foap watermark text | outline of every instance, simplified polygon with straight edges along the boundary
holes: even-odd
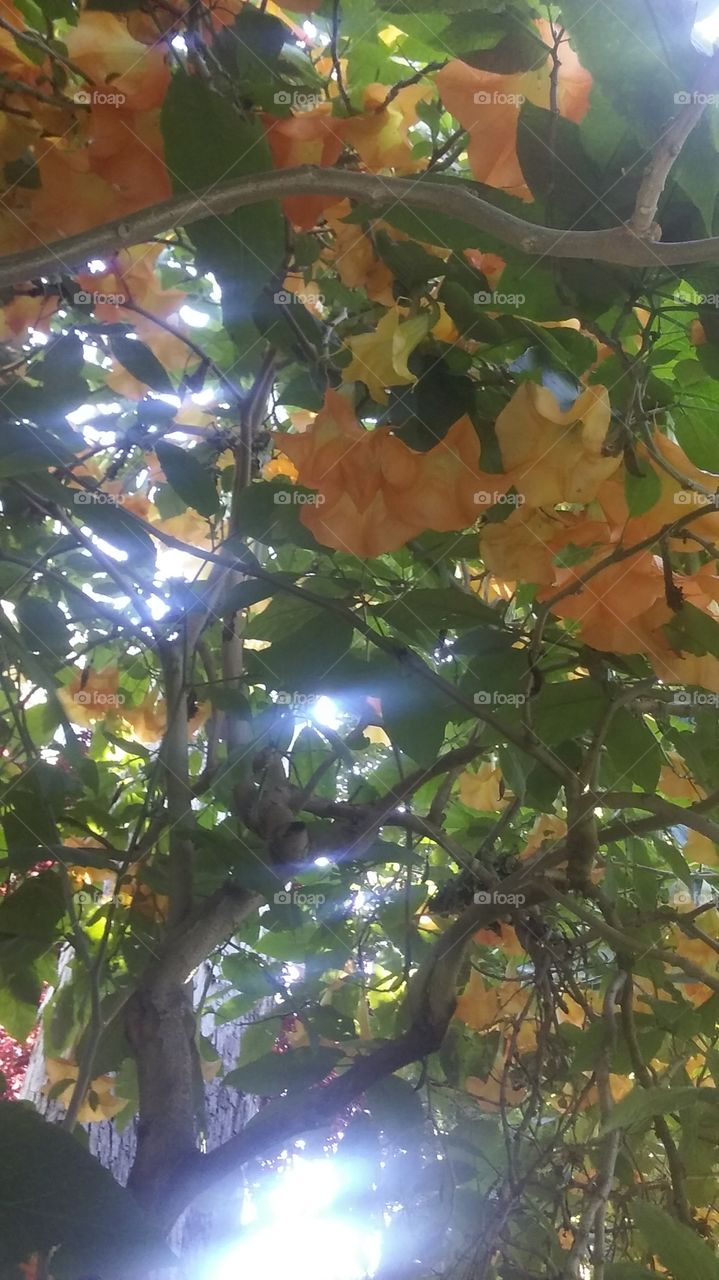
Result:
[[[290,691],[282,690],[277,692],[276,703],[279,705],[303,709],[307,709],[315,704],[318,700],[319,695],[315,694],[310,694],[298,691]]]
[[[304,890],[300,888],[293,888],[289,890],[282,890],[275,892],[273,901],[277,905],[320,906],[325,903],[326,899],[325,895]]]
[[[522,906],[526,901],[526,895],[520,893],[504,892],[497,890],[480,890],[474,893],[474,903],[478,905],[491,905],[507,907],[514,906]]]
[[[283,289],[275,292],[273,298],[275,304],[284,306],[287,305],[298,304],[304,306],[324,306],[324,295],[317,293],[306,293],[300,292],[294,293],[288,290]]]
[[[524,95],[516,93],[512,93],[496,90],[479,90],[474,93],[473,100],[476,105],[511,105],[520,107],[525,103],[526,99]]]
[[[124,499],[122,495],[107,494],[99,490],[80,490],[73,495],[73,501],[75,505],[103,505],[122,506]]]
[[[82,290],[78,290],[73,295],[73,303],[76,305],[86,305],[94,306],[103,305],[124,306],[128,300],[126,295],[113,293],[106,293],[94,291]]]
[[[281,90],[274,93],[273,100],[276,106],[290,106],[294,111],[306,111],[314,109],[324,101],[322,94],[315,94],[304,91],[297,91]]]
[[[122,107],[126,101],[126,95],[116,91],[108,91],[94,88],[75,91],[72,99],[76,105],[87,106],[102,105]]]
[[[284,505],[319,506],[323,505],[326,499],[324,495],[319,493],[307,493],[299,491],[289,490],[282,490],[274,494],[274,503],[277,505]]]
[[[519,693],[508,693],[496,691],[480,690],[474,693],[473,698],[474,704],[478,706],[521,706],[525,704],[527,700],[526,695]]]
[[[476,491],[473,496],[474,504],[480,506],[487,506],[502,505],[519,507],[523,505],[525,501],[525,496],[516,492],[482,491]]]
[[[90,689],[82,689],[73,694],[73,701],[79,705],[101,707],[105,708],[122,706],[125,702],[125,695],[118,693],[103,692]]]
[[[673,96],[675,104],[681,106],[697,105],[702,106],[716,106],[719,102],[719,94],[683,90],[676,92]]]
[[[526,295],[515,293],[504,293],[500,291],[495,291],[481,290],[474,293],[473,298],[475,305],[482,306],[504,307],[519,306],[523,306],[526,300]]]

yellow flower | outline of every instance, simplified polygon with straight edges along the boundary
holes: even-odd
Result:
[[[356,380],[364,382],[372,398],[378,403],[387,403],[386,387],[411,384],[416,381],[416,375],[412,374],[407,365],[407,359],[429,331],[431,316],[427,313],[403,321],[397,307],[388,311],[373,332],[352,337],[346,342],[353,355],[352,361],[342,372],[343,381],[347,382]]]

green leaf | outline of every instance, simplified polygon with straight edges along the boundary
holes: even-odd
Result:
[[[405,1142],[413,1130],[421,1129],[425,1118],[420,1094],[406,1081],[393,1074],[369,1089],[366,1096],[371,1116],[391,1141]]]
[[[176,390],[164,368],[152,350],[144,342],[119,334],[112,334],[108,340],[112,354],[129,373],[156,392],[164,394],[175,394]]]
[[[210,470],[199,462],[190,450],[178,446],[167,441],[160,441],[155,447],[155,451],[169,484],[188,506],[192,507],[202,515],[208,517],[218,513],[222,509],[214,478]]]
[[[20,478],[26,474],[45,471],[49,466],[60,466],[69,462],[73,459],[70,450],[57,441],[45,428],[4,422],[0,426],[0,478]]]
[[[179,70],[174,74],[163,104],[161,117],[167,167],[177,194],[200,193],[213,185],[268,170],[273,165],[263,125],[239,113],[230,100],[215,92],[204,79]],[[222,291],[223,320],[238,350],[240,369],[252,369],[258,364],[263,347],[251,313],[262,288],[276,283],[285,249],[283,219],[278,201],[268,201],[194,223],[187,231],[197,250],[199,270],[214,272]]]
[[[636,1087],[616,1104],[602,1127],[603,1133],[645,1125],[648,1120],[660,1115],[682,1111],[696,1106],[707,1105],[716,1107],[719,1096],[719,1090],[712,1088],[686,1087],[645,1089]]]
[[[658,1206],[638,1202],[631,1212],[651,1251],[669,1271],[675,1280],[719,1280],[719,1262],[709,1246],[692,1230],[679,1222]]]
[[[279,1013],[276,1017],[263,1018],[245,1028],[242,1035],[239,1060],[241,1066],[254,1062],[270,1052],[280,1034],[282,1025],[282,1017]]]
[[[653,792],[656,788],[664,759],[660,744],[642,718],[620,707],[615,713],[605,740],[605,744],[614,772],[612,784],[616,789],[626,785],[630,781],[637,784],[645,791]]]
[[[0,1146],[13,1157],[0,1162],[0,1264],[5,1266],[25,1260],[32,1252],[61,1248],[53,1260],[53,1274],[60,1280],[70,1280],[79,1274],[100,1273],[103,1280],[121,1280],[130,1272],[145,1274],[154,1267],[176,1266],[176,1259],[162,1240],[160,1231],[151,1224],[130,1194],[66,1132],[44,1120],[24,1104],[2,1102],[0,1106]]]
[[[713,617],[685,601],[670,623],[666,624],[663,629],[671,645],[680,653],[687,652],[700,655],[709,654],[719,658],[719,625]]]
[[[222,1082],[225,1086],[235,1088],[245,1093],[266,1097],[275,1096],[286,1091],[292,1092],[306,1089],[326,1078],[343,1055],[340,1051],[323,1047],[313,1050],[308,1047],[301,1047],[295,1050],[281,1053],[270,1053],[229,1073]]]
[[[573,739],[588,731],[595,723],[606,700],[599,685],[592,679],[584,678],[574,681],[565,681],[544,686],[534,703],[534,718],[536,731],[540,740],[552,746],[561,742]]]
[[[692,463],[704,470],[716,472],[719,462],[717,451],[716,418],[718,405],[705,402],[701,403],[685,403],[673,411],[674,429],[678,442]],[[695,393],[700,391],[700,385],[695,385],[692,389]],[[708,482],[707,487],[713,487]]]
[[[82,341],[76,333],[68,333],[52,338],[45,349],[41,370],[43,385],[51,394],[51,408],[48,416],[50,421],[63,421],[65,414],[75,408],[87,398],[88,384],[81,374],[84,364],[84,350]]]
[[[606,1280],[656,1280],[657,1272],[643,1267],[639,1263],[627,1262],[607,1263],[604,1273]]]
[[[24,1000],[21,995],[15,993],[13,981],[4,975],[0,992],[0,1026],[6,1034],[23,1043],[31,1033],[38,1019],[37,1000],[41,991],[41,985],[39,981],[35,984],[34,999],[29,996]]]
[[[67,618],[58,606],[37,597],[26,596],[18,603],[16,611],[23,639],[29,650],[46,660],[50,659],[56,667],[67,654],[70,646]]]
[[[60,876],[51,871],[44,871],[39,875],[26,880],[12,893],[5,896],[0,904],[0,934],[9,934],[21,937],[32,937],[44,941],[52,940],[55,927],[64,914],[65,908]]]
[[[660,499],[662,490],[660,477],[657,472],[648,462],[644,462],[642,475],[635,475],[630,470],[625,468],[624,477],[625,496],[630,515],[637,516],[641,515],[653,508]]]
[[[350,648],[353,632],[352,620],[312,607],[304,616],[297,611],[297,625],[274,640],[270,650],[257,652],[252,655],[258,679],[266,682],[269,688],[290,695],[299,692],[310,694],[335,691],[341,693],[342,689],[338,665]]]

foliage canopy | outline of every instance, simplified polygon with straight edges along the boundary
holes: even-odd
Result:
[[[306,1137],[353,1152],[363,1173],[356,1200],[383,1221],[383,1276],[635,1280],[658,1271],[678,1280],[717,1280],[719,848],[719,251],[719,62],[692,42],[695,5],[646,0],[534,5],[524,0],[335,0],[249,3],[238,0],[1,0],[0,17],[1,302],[0,315],[0,789],[3,885],[0,906],[0,1025],[22,1042],[41,1018],[49,1098],[61,1104],[62,1132],[16,1102],[0,1103],[0,1136],[20,1157],[0,1175],[0,1266],[7,1277],[128,1277],[168,1262],[163,1236],[192,1198]],[[202,1155],[204,1080],[270,1100],[235,1138]],[[141,1122],[129,1191],[122,1191],[83,1149],[84,1124]],[[250,1019],[237,1063],[221,1062],[207,1027]]]

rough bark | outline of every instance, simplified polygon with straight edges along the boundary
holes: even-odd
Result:
[[[242,1131],[257,1109],[256,1099],[221,1085],[221,1078],[237,1064],[246,1025],[267,1013],[267,1001],[263,1003],[240,1023],[229,1023],[216,1026],[210,1014],[202,1019],[202,1031],[212,1042],[223,1063],[217,1079],[204,1083],[204,1147],[211,1152]],[[175,1223],[168,1237],[170,1246],[185,1262],[204,1250],[230,1226],[238,1224],[244,1184],[239,1173],[235,1188],[223,1189],[222,1196],[200,1200],[190,1206]],[[128,1184],[137,1152],[137,1121],[133,1120],[119,1131],[113,1121],[102,1121],[86,1126],[89,1150],[123,1187]],[[43,1092],[46,1080],[43,1043],[40,1035],[33,1050],[22,1089],[22,1098],[28,1100],[50,1121],[60,1123],[65,1109],[57,1102],[49,1100]],[[196,973],[193,985],[196,996],[204,989],[206,974],[204,967]],[[160,1280],[171,1280],[166,1272]],[[143,1280],[155,1280],[149,1276]]]

